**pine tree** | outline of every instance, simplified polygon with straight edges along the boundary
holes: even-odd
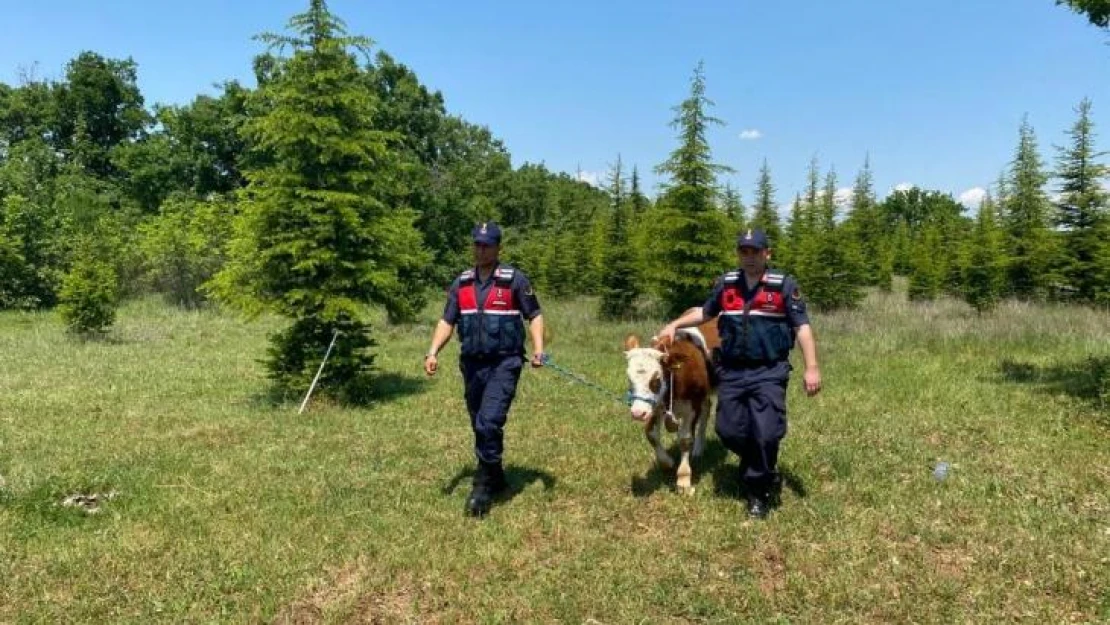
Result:
[[[807,275],[798,277],[808,292],[808,299],[815,307],[826,310],[855,307],[863,297],[860,254],[858,245],[852,237],[848,236],[845,227],[839,224],[837,218],[838,209],[836,201],[837,176],[833,168],[826,175],[824,187],[819,200],[814,231],[809,235],[812,239],[812,256]]]
[[[599,308],[599,316],[603,319],[613,319],[626,318],[635,312],[635,305],[640,293],[635,257],[631,244],[629,233],[632,217],[631,203],[625,194],[620,156],[610,172],[609,189],[612,205],[606,243],[604,261],[605,271],[602,275],[602,290]]]
[[[637,166],[633,166],[631,181],[631,187],[629,193],[629,200],[631,205],[633,219],[640,219],[649,207],[649,200],[642,194],[640,183],[640,179]]]
[[[735,230],[740,231],[746,228],[745,208],[742,203],[739,192],[732,187],[731,184],[726,184],[725,188],[722,194],[722,201],[724,213],[728,220]]]
[[[650,234],[651,229],[647,223],[649,213],[653,210],[650,200],[641,192],[640,179],[637,166],[633,166],[628,199],[631,215],[629,226],[630,244],[632,248],[634,261],[638,275],[642,281],[644,276],[649,275],[651,253],[649,249],[651,239]],[[644,286],[642,282],[638,286],[641,291]]]
[[[782,229],[775,199],[776,190],[772,183],[771,174],[765,158],[760,170],[753,215],[750,226],[764,230],[773,247],[780,244],[782,235]]]
[[[821,190],[820,185],[820,174],[816,157],[811,160],[807,176],[807,184],[804,198],[796,198],[792,207],[786,231],[786,250],[781,259],[783,268],[800,280],[810,293],[810,300],[815,286],[814,273],[818,258],[820,241],[817,236],[819,219]]]
[[[714,103],[707,98],[703,65],[699,63],[692,78],[690,96],[675,108],[676,115],[671,125],[678,130],[679,145],[665,162],[656,167],[657,173],[670,175],[662,202],[666,209],[661,223],[668,237],[660,242],[662,260],[658,280],[659,292],[667,308],[667,315],[675,316],[703,300],[715,277],[728,258],[732,246],[724,216],[714,208],[714,198],[717,192],[717,174],[732,170],[725,166],[713,163],[706,133],[710,125],[723,125],[722,121],[709,115],[707,109]]]
[[[942,243],[942,239],[939,226],[931,221],[924,225],[913,245],[912,264],[908,287],[908,295],[911,300],[923,300],[930,301],[936,299],[942,292],[947,269]]]
[[[1085,98],[1076,109],[1079,116],[1068,134],[1071,139],[1070,146],[1058,149],[1057,175],[1061,182],[1059,187],[1060,199],[1056,204],[1056,223],[1062,231],[1068,256],[1064,268],[1064,276],[1067,283],[1076,289],[1076,296],[1085,301],[1093,301],[1098,279],[1095,264],[1102,241],[1099,237],[1099,223],[1107,218],[1108,195],[1101,185],[1108,172],[1107,167],[1096,159],[1103,155],[1095,150],[1093,124],[1091,117],[1091,101]]]
[[[899,217],[895,222],[891,241],[892,259],[892,273],[902,276],[909,276],[913,270],[913,238],[910,232],[910,228],[906,220]]]
[[[876,201],[869,158],[867,157],[862,168],[857,176],[853,189],[850,211],[846,221],[851,237],[858,244],[862,265],[862,284],[876,286],[885,291],[891,290],[893,267],[893,253],[891,237],[887,233],[880,208]]]
[[[818,159],[815,155],[811,159],[807,173],[807,181],[802,215],[803,219],[803,232],[811,233],[816,230],[820,206],[819,201],[821,193],[820,178],[820,171]]]
[[[119,297],[119,286],[118,275],[109,258],[107,258],[100,240],[94,233],[80,235],[76,241],[71,267],[63,279],[59,295],[58,312],[72,333],[88,337],[103,334],[114,324]]]
[[[796,194],[790,206],[790,211],[787,223],[781,242],[774,247],[772,262],[776,268],[784,270],[797,276],[801,271],[799,265],[799,255],[795,253],[795,249],[799,242],[805,238],[806,231],[805,220],[805,206],[800,194]]]
[[[105,187],[75,166],[70,168],[70,178],[65,183],[64,199],[59,202],[65,206],[72,239],[68,265],[58,293],[58,312],[71,332],[88,337],[103,334],[114,323],[123,285],[120,279],[124,254],[123,236],[127,229],[119,212],[113,210],[103,192]]]
[[[217,276],[214,289],[221,299],[250,311],[272,310],[292,320],[292,325],[270,338],[268,369],[279,393],[302,393],[307,387],[336,331],[339,336],[320,381],[320,390],[345,400],[362,401],[367,393],[373,343],[364,304],[383,305],[391,314],[402,315],[423,305],[403,276],[416,274],[430,259],[414,226],[415,214],[404,207],[389,205],[381,199],[401,196],[394,182],[400,178],[392,135],[376,130],[373,117],[379,105],[362,74],[353,50],[365,53],[371,42],[363,37],[347,36],[343,22],[329,12],[324,0],[312,0],[307,12],[294,16],[288,24],[293,36],[265,34],[258,37],[273,49],[290,47],[293,56],[278,61],[271,76],[262,83],[256,95],[266,112],[250,120],[243,129],[258,153],[244,173],[248,183],[229,265]]]
[[[964,270],[963,287],[964,299],[980,314],[987,312],[994,308],[1001,296],[1006,277],[1006,265],[1004,241],[1004,233],[1000,227],[994,202],[988,194],[979,207],[974,232],[970,240],[968,262]]]
[[[1098,239],[1101,243],[1096,250],[1093,266],[1093,272],[1096,277],[1093,296],[1094,302],[1110,307],[1110,218],[1102,220],[1096,228]]]
[[[1049,202],[1044,191],[1044,186],[1048,178],[1037,150],[1037,141],[1032,127],[1026,118],[1022,123],[1019,134],[1019,142],[1007,181],[1008,193],[1005,203],[1010,248],[1012,252],[1009,268],[1009,287],[1016,296],[1023,298],[1045,297],[1054,280],[1053,269],[1059,260],[1053,233],[1049,229]]]
[[[572,202],[572,198],[568,198],[569,188],[561,184],[552,184],[548,191],[545,202],[545,213],[551,220],[551,227],[545,231],[544,238],[548,241],[543,258],[543,289],[554,296],[566,296],[575,294],[580,281],[582,258],[581,244],[577,232],[580,227],[578,223],[579,214],[568,207]]]

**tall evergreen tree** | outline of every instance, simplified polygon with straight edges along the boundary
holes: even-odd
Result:
[[[1103,219],[1096,228],[1101,244],[1096,251],[1093,273],[1096,277],[1093,298],[1095,302],[1103,305],[1110,306],[1110,219]]]
[[[798,275],[799,269],[796,255],[794,251],[797,242],[805,238],[806,233],[805,216],[805,205],[800,194],[796,194],[790,205],[789,217],[780,242],[776,245],[772,240],[774,248],[772,262],[776,268]]]
[[[974,232],[970,240],[967,266],[964,268],[963,291],[964,298],[978,313],[984,313],[994,308],[1001,296],[1006,277],[1006,265],[1004,239],[1005,234],[1002,230],[998,221],[997,210],[989,194],[979,206]]]
[[[908,283],[908,295],[911,300],[934,300],[942,293],[948,268],[939,225],[932,220],[924,225],[913,243],[910,273]]]
[[[913,238],[908,224],[903,218],[896,218],[894,222],[893,231],[891,236],[892,270],[895,275],[908,276],[912,272],[913,262]]]
[[[820,209],[821,186],[819,162],[817,156],[812,156],[807,173],[807,179],[803,217],[804,232],[811,233],[816,231]]]
[[[1005,203],[1010,248],[1012,252],[1009,269],[1009,285],[1014,294],[1021,298],[1044,297],[1054,280],[1053,270],[1059,260],[1054,236],[1049,227],[1049,214],[1050,204],[1044,190],[1044,186],[1048,178],[1037,150],[1037,143],[1034,131],[1028,120],[1024,119],[1019,130],[1019,143],[1012,161],[1007,185],[1009,193]]]
[[[786,248],[780,256],[782,263],[782,268],[797,277],[811,292],[813,287],[812,273],[817,260],[819,241],[817,236],[819,219],[821,190],[819,168],[817,158],[813,157],[810,162],[807,174],[807,183],[804,197],[796,198],[792,207],[786,230]]]
[[[601,318],[608,319],[628,318],[635,310],[635,305],[640,293],[635,254],[632,248],[629,234],[632,220],[632,210],[631,203],[625,192],[625,184],[622,174],[622,163],[618,155],[617,163],[611,168],[608,187],[611,200],[611,208],[603,263],[606,269],[602,276],[602,288],[599,312]]]
[[[631,185],[629,193],[629,200],[631,205],[633,218],[638,219],[643,216],[649,205],[649,201],[642,193],[638,169],[634,164],[631,177]]]
[[[750,226],[764,230],[773,247],[781,244],[782,230],[781,223],[775,199],[776,190],[773,184],[769,167],[765,158],[760,170],[752,219]]]
[[[679,145],[655,171],[670,176],[662,201],[667,209],[663,214],[662,226],[668,237],[660,242],[661,254],[664,260],[659,266],[658,287],[670,315],[675,316],[703,299],[713,280],[729,257],[731,246],[728,227],[722,214],[714,209],[714,198],[717,192],[717,174],[732,170],[725,166],[713,163],[707,133],[710,125],[723,125],[722,121],[708,114],[708,108],[714,104],[707,96],[703,64],[699,64],[692,75],[690,96],[675,108],[676,115],[671,125],[678,130]]]
[[[722,197],[723,210],[730,224],[738,231],[744,228],[746,223],[745,213],[745,209],[742,203],[739,192],[730,185],[732,184],[726,184]]]
[[[1064,268],[1066,282],[1076,289],[1077,297],[1087,301],[1093,300],[1098,278],[1095,265],[1099,250],[1103,243],[1099,236],[1099,223],[1107,218],[1108,206],[1108,195],[1102,184],[1108,172],[1108,168],[1097,160],[1104,154],[1096,151],[1094,143],[1094,125],[1091,119],[1091,101],[1085,98],[1076,109],[1079,117],[1068,133],[1071,141],[1069,146],[1058,148],[1057,176],[1060,180],[1060,198],[1056,205],[1056,223],[1063,232],[1067,255]]]
[[[808,299],[816,307],[827,310],[855,307],[863,296],[862,286],[863,282],[859,247],[854,238],[849,236],[845,227],[838,222],[837,187],[837,176],[833,168],[826,175],[824,187],[820,197],[814,231],[810,235],[813,240],[811,261],[808,266],[808,275],[798,277],[809,291]]]
[[[320,382],[322,391],[350,401],[365,398],[374,342],[364,309],[367,302],[395,311],[418,306],[398,276],[425,265],[429,258],[413,225],[415,214],[404,207],[387,205],[380,198],[400,195],[392,185],[400,177],[391,144],[393,137],[376,129],[373,118],[379,104],[363,78],[354,51],[366,52],[371,42],[367,38],[347,35],[342,21],[329,12],[324,0],[311,0],[308,10],[289,20],[290,35],[265,34],[258,37],[272,48],[292,48],[292,56],[279,62],[272,77],[261,85],[257,96],[266,102],[266,113],[246,123],[245,130],[252,144],[266,156],[243,172],[247,181],[243,216],[230,265],[216,278],[216,292],[225,300],[252,310],[270,309],[293,320],[291,326],[273,336],[268,367],[279,391],[299,393],[306,389],[336,331],[339,336]]]
[[[862,168],[856,178],[853,189],[850,209],[846,221],[851,237],[858,244],[862,265],[862,283],[866,285],[877,286],[884,290],[890,290],[892,284],[893,262],[893,254],[891,238],[884,223],[881,211],[875,197],[869,157],[867,157]]]

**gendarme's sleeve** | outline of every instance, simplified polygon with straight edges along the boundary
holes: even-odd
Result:
[[[541,314],[541,308],[534,289],[526,275],[518,269],[515,273],[513,283],[514,297],[519,304],[519,308],[525,320],[530,320]]]
[[[706,321],[720,314],[721,310],[720,301],[721,297],[721,293],[724,287],[724,281],[723,276],[716,279],[711,293],[709,297],[702,306],[703,315]]]
[[[442,317],[443,321],[454,326],[457,322],[460,314],[460,310],[458,300],[459,281],[457,277],[449,287],[447,300]]]
[[[810,323],[808,318],[806,302],[796,281],[791,276],[784,279],[783,288],[783,295],[785,300],[788,324],[793,328],[797,328]]]

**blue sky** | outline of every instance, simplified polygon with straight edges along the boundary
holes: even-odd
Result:
[[[764,0],[540,2],[331,0],[330,6],[356,34],[367,35],[445,97],[450,111],[492,129],[509,147],[516,166],[527,160],[594,180],[620,155],[626,165],[637,164],[649,187],[659,180],[651,171],[675,146],[671,108],[686,96],[693,67],[703,60],[714,114],[728,123],[710,134],[715,159],[738,170],[727,178],[750,201],[760,163],[767,158],[783,204],[803,186],[807,164],[815,154],[823,167],[835,166],[842,187],[848,187],[868,153],[880,196],[899,184],[914,184],[960,195],[992,184],[1012,156],[1022,115],[1028,114],[1046,158],[1053,158],[1052,144],[1062,144],[1079,100],[1090,96],[1103,150],[1110,147],[1110,37],[1050,0],[803,0],[781,4]],[[183,103],[228,78],[251,84],[251,57],[263,49],[252,35],[282,29],[289,16],[306,8],[308,0],[193,0],[189,2],[41,0],[6,4],[0,23],[0,81],[15,84],[20,70],[33,67],[39,77],[60,77],[65,62],[86,48],[111,57],[133,57],[139,65],[140,84],[148,103]]]

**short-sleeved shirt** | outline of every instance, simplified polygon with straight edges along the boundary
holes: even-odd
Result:
[[[513,277],[509,286],[513,294],[513,300],[517,305],[525,320],[530,320],[539,315],[541,311],[538,299],[528,278],[522,271],[514,268]],[[461,313],[458,301],[458,293],[460,286],[460,280],[457,276],[450,286],[442,318],[446,323],[453,325],[457,323]],[[480,306],[485,303],[490,289],[495,283],[494,275],[497,268],[507,268],[507,265],[498,265],[486,281],[482,281],[476,268],[474,269],[477,300]]]
[[[806,302],[794,277],[786,276],[783,281],[782,291],[786,307],[786,318],[790,327],[795,328],[809,324]],[[724,279],[718,279],[709,298],[702,306],[703,314],[705,319],[714,318],[722,312],[721,305],[721,294],[725,287]],[[739,283],[745,303],[751,300],[760,285],[757,283],[755,288],[749,289],[744,275],[741,270]]]

